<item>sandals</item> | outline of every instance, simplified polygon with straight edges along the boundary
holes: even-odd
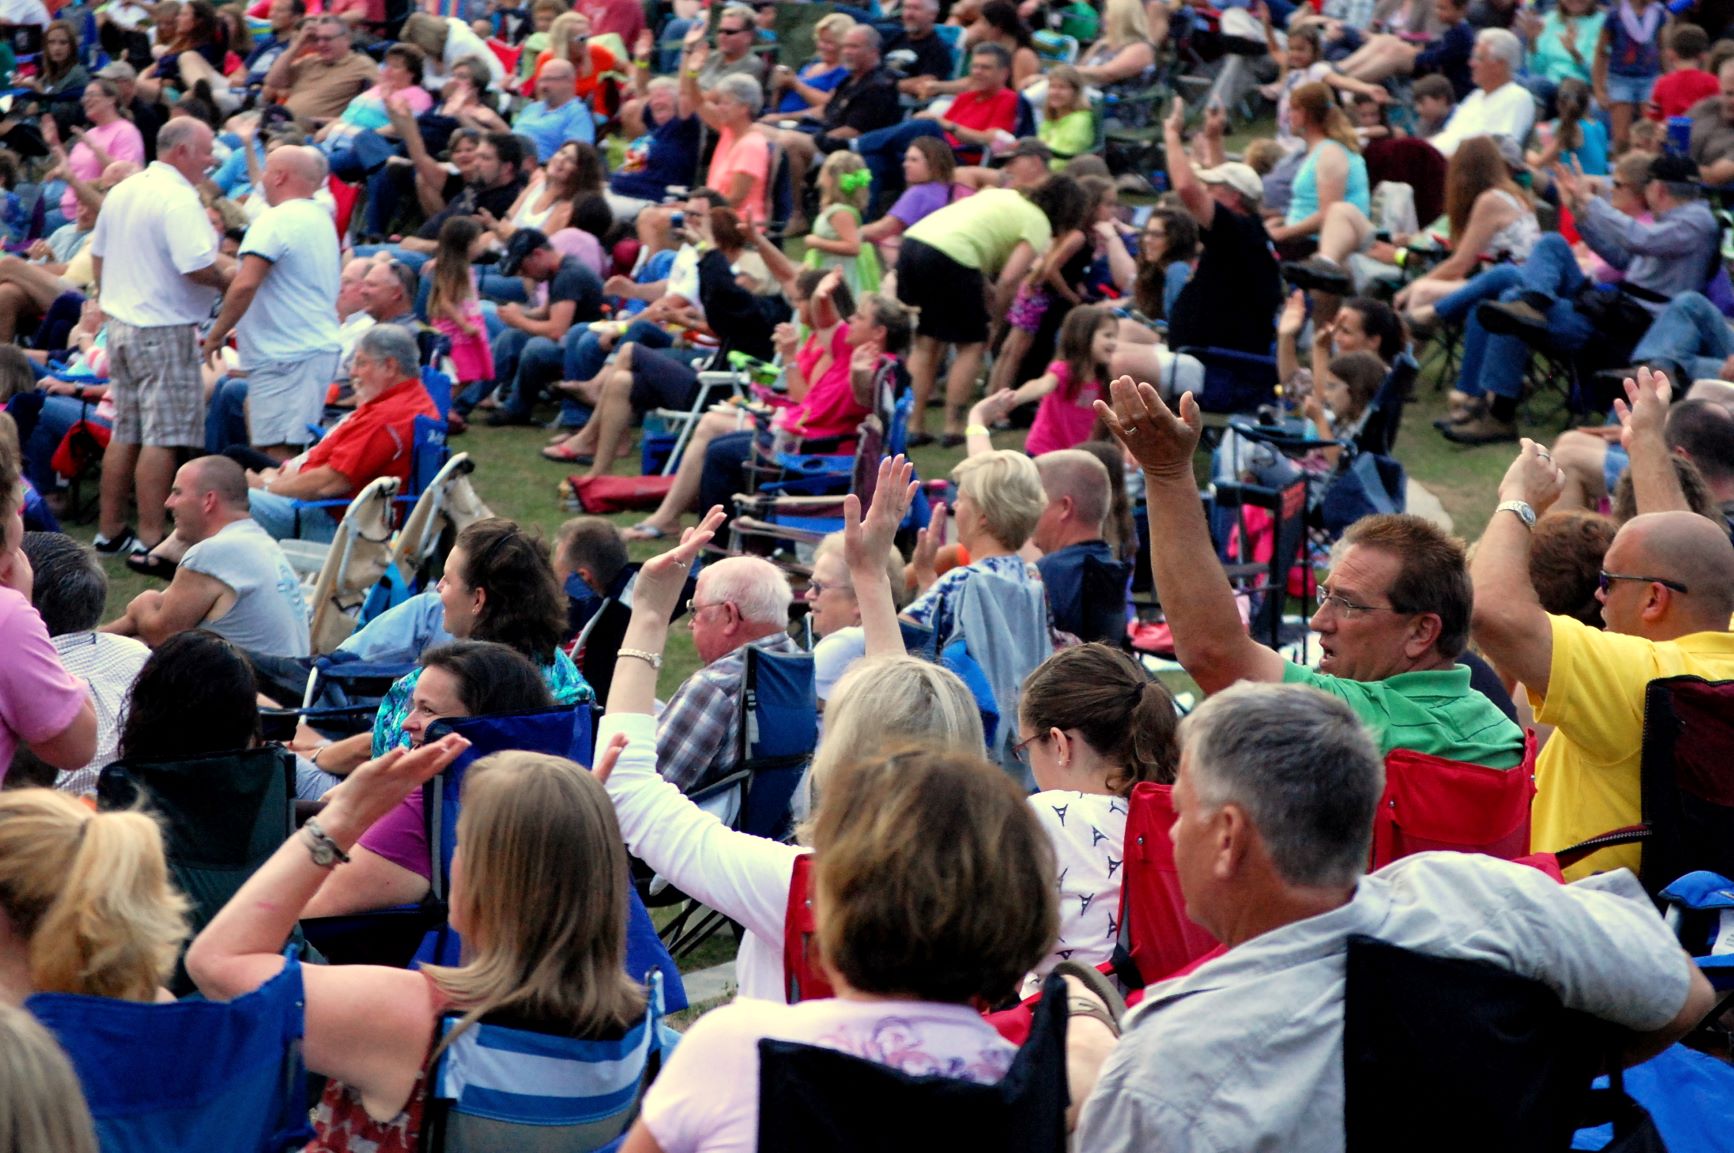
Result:
[[[627,541],[656,541],[664,539],[669,533],[650,522],[646,521],[623,530],[622,536]]]
[[[593,463],[593,456],[576,452],[568,445],[563,442],[545,447],[541,450],[541,456],[547,460],[561,463],[589,465]]]
[[[1111,979],[1094,967],[1071,961],[1063,961],[1051,970],[1055,975],[1074,978],[1085,987],[1092,996],[1069,995],[1067,999],[1067,1016],[1088,1018],[1100,1022],[1117,1037],[1121,1034],[1121,1023],[1127,1008],[1123,997]]]
[[[172,580],[178,568],[178,562],[143,552],[127,555],[124,562],[128,569],[143,576],[167,581]]]

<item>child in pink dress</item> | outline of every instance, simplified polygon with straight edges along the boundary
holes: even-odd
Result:
[[[1092,402],[1106,396],[1107,369],[1117,347],[1118,320],[1110,309],[1101,306],[1081,305],[1072,308],[1062,323],[1057,343],[1058,357],[1039,378],[987,398],[994,405],[988,415],[995,420],[1021,405],[1041,400],[1024,448],[1030,456],[1074,447],[1090,439],[1097,419]]]
[[[473,217],[454,217],[441,226],[432,275],[432,288],[428,306],[431,325],[451,340],[450,354],[460,386],[493,379],[495,371],[489,340],[472,274],[472,263],[487,235]]]

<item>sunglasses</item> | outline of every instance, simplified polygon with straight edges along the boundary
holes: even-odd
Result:
[[[1609,593],[1614,582],[1622,581],[1658,584],[1682,594],[1689,593],[1688,586],[1680,582],[1665,578],[1654,576],[1610,573],[1604,570],[1598,573],[1598,590],[1605,595]]]

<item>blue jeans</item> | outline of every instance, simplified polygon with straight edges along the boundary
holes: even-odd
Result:
[[[528,418],[543,389],[561,379],[565,357],[562,343],[544,336],[531,336],[513,328],[495,347],[496,372],[499,383],[506,386],[501,397],[501,411],[515,418]],[[512,365],[511,376],[507,375],[505,363]],[[502,347],[507,349],[506,358],[502,359]]]
[[[1490,334],[1479,321],[1474,307],[1484,300],[1516,301],[1525,294],[1542,294],[1552,299],[1547,310],[1550,349],[1562,353],[1574,352],[1584,346],[1595,332],[1592,324],[1575,307],[1572,300],[1586,281],[1567,243],[1557,234],[1543,235],[1527,260],[1522,266],[1499,265],[1483,273],[1436,304],[1438,314],[1449,321],[1465,320],[1462,360],[1457,388],[1472,397],[1488,393],[1515,400],[1520,397],[1531,348],[1519,337]]]
[[[362,228],[365,236],[384,236],[389,234],[397,205],[414,196],[414,169],[387,164],[367,175],[367,192]]]
[[[68,432],[79,420],[84,419],[107,426],[109,422],[95,418],[96,405],[68,396],[51,395],[46,397],[34,428],[24,450],[26,473],[31,483],[39,493],[54,493],[61,483],[52,465],[52,458]]]
[[[733,495],[743,490],[746,463],[752,458],[757,432],[752,430],[722,435],[712,440],[706,450],[698,497],[697,509],[706,509],[719,505],[728,510],[733,510]]]
[[[205,429],[205,451],[210,454],[220,454],[232,446],[246,446],[251,443],[246,421],[245,406],[249,389],[247,380],[224,376],[218,380],[207,403]]]
[[[869,131],[856,138],[856,147],[872,176],[872,190],[870,206],[877,205],[890,189],[896,187],[901,175],[901,165],[904,154],[912,141],[925,136],[945,137],[935,121],[930,119],[912,119],[886,128]]]
[[[1675,382],[1676,393],[1693,380],[1704,378],[1721,378],[1724,360],[1734,355],[1734,332],[1721,312],[1704,294],[1689,292],[1675,298],[1662,310],[1633,351],[1632,361],[1639,364],[1663,361],[1683,371],[1683,379]]]
[[[496,302],[528,303],[529,297],[521,277],[507,276],[491,271],[483,271],[479,279],[479,294],[483,297]]]
[[[298,516],[293,498],[257,489],[249,489],[250,511],[254,519],[276,540],[298,539],[316,542],[332,542],[335,538],[338,521],[323,508],[302,509]]]

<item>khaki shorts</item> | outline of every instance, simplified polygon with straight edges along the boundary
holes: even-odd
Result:
[[[202,447],[204,443],[205,398],[200,369],[198,332],[195,325],[135,327],[111,318],[108,322],[108,346],[110,370],[110,394],[116,408],[112,437],[116,443],[162,447]]]
[[[340,357],[339,350],[333,349],[325,352],[314,352],[296,361],[263,362],[249,367],[242,376],[248,387],[246,406],[250,443],[255,446],[285,445],[300,446],[308,444],[313,438],[308,425],[318,427],[323,416],[326,393],[337,372]]]

